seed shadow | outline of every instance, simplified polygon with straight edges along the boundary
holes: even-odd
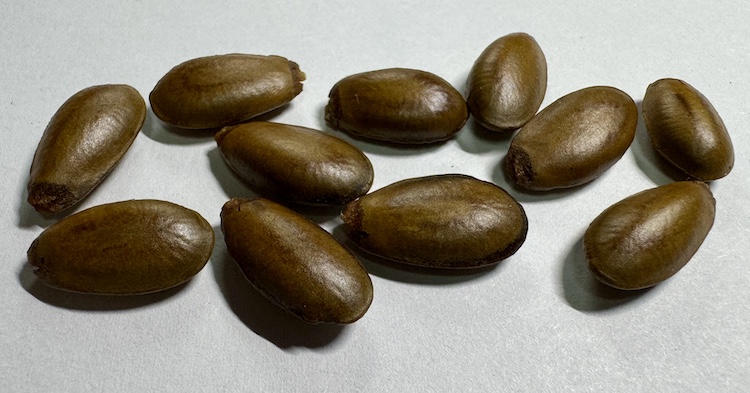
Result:
[[[343,223],[335,227],[332,234],[336,240],[350,250],[364,266],[369,273],[379,277],[393,281],[422,285],[453,285],[479,279],[499,269],[503,262],[484,267],[471,269],[438,269],[415,266],[394,262],[367,252],[348,239],[345,232]]]
[[[211,260],[214,276],[229,307],[248,328],[260,336],[282,349],[290,349],[296,347],[319,348],[329,346],[340,337],[345,330],[344,325],[325,324],[313,325],[305,322],[280,308],[268,300],[247,280],[238,266],[228,253],[220,227],[216,227],[215,231],[217,236],[215,249]]]
[[[656,185],[662,185],[677,181],[689,180],[693,180],[690,176],[678,169],[656,151],[653,145],[644,121],[642,109],[642,100],[637,100],[636,105],[639,113],[635,139],[631,151],[635,158],[636,164]]]
[[[162,121],[155,115],[153,111],[149,108],[145,122],[141,132],[148,137],[153,140],[160,143],[172,145],[189,145],[205,143],[210,141],[214,141],[214,136],[222,127],[211,128],[207,129],[188,129],[182,128],[168,124]],[[283,106],[249,119],[247,119],[236,124],[252,121],[268,121],[280,115],[291,105],[289,104]]]
[[[610,287],[597,280],[589,270],[587,266],[581,236],[573,245],[562,266],[562,288],[565,299],[573,309],[585,312],[595,312],[611,310],[639,300],[643,301],[647,294],[654,294],[653,288],[631,291],[621,290]]]
[[[422,144],[403,144],[374,140],[357,136],[347,132],[333,128],[325,120],[325,105],[322,105],[318,112],[322,114],[319,120],[318,129],[332,135],[344,140],[357,147],[364,152],[384,156],[406,156],[424,154],[435,151],[445,144],[448,140]]]
[[[511,140],[515,132],[498,132],[487,129],[479,123],[471,116],[462,130],[458,133],[456,140],[463,151],[474,154],[481,154],[495,151],[500,152],[507,152]]]
[[[124,310],[145,307],[165,300],[178,294],[190,285],[190,281],[169,289],[155,293],[136,295],[104,295],[77,293],[53,288],[46,285],[37,278],[33,271],[33,267],[24,261],[18,273],[18,280],[22,287],[30,294],[39,300],[50,305],[60,308],[83,311],[100,312]]]

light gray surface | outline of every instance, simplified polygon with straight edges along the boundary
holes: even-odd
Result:
[[[0,279],[0,296],[4,301],[0,331],[0,390],[11,392],[314,391],[742,392],[750,390],[750,286],[748,282],[750,169],[748,95],[750,88],[750,7],[746,1],[658,1],[480,1],[470,4],[452,1],[273,1],[177,2],[114,1],[82,2],[2,1],[0,43],[0,111],[2,118],[2,247],[5,258]],[[130,83],[146,97],[160,77],[176,64],[195,57],[235,52],[281,55],[298,62],[308,78],[301,94],[272,120],[332,131],[322,121],[328,91],[336,81],[353,73],[395,66],[421,69],[440,75],[462,91],[469,68],[482,50],[496,38],[520,30],[535,36],[548,59],[549,83],[543,107],[567,93],[592,85],[612,85],[640,101],[648,84],[662,77],[682,78],[707,96],[722,116],[733,139],[737,160],[731,175],[711,184],[717,203],[716,224],[694,259],[672,279],[647,292],[627,296],[595,285],[583,263],[579,240],[590,221],[609,205],[633,193],[670,181],[669,170],[659,164],[639,124],[639,136],[620,162],[593,183],[575,190],[533,195],[512,191],[529,215],[529,237],[517,254],[486,273],[462,276],[426,275],[366,260],[374,282],[375,300],[365,317],[349,327],[309,327],[275,309],[252,290],[227,255],[219,229],[219,209],[230,196],[251,195],[223,164],[210,134],[172,133],[150,114],[142,132],[113,174],[72,212],[107,202],[137,198],[165,199],[199,211],[217,230],[217,247],[207,266],[186,286],[158,295],[111,299],[63,293],[42,286],[25,265],[28,245],[52,220],[44,220],[25,203],[29,167],[39,138],[52,115],[67,98],[84,87],[107,83]],[[471,121],[452,141],[424,148],[394,149],[354,140],[369,156],[377,173],[373,190],[404,178],[438,173],[465,173],[509,188],[497,166],[507,149],[509,138],[483,133]],[[310,216],[343,240],[336,211],[309,211]]]

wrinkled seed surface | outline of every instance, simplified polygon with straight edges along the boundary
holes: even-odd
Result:
[[[370,306],[373,296],[372,282],[367,272],[357,259],[322,228],[295,212],[281,205],[266,199],[242,199],[236,198],[227,202],[221,211],[222,228],[229,253],[239,266],[248,280],[265,296],[283,309],[310,323],[351,323],[361,318]]]
[[[702,182],[676,182],[635,194],[609,207],[591,223],[584,236],[583,244],[589,268],[596,277],[605,284],[619,289],[634,290],[651,287],[671,277],[685,265],[698,250],[713,225],[715,212],[715,201],[708,186]]]
[[[156,85],[149,97],[153,111],[164,122],[181,128],[194,129],[217,128],[238,123],[280,107],[289,102],[302,91],[301,81],[305,81],[305,74],[301,72],[297,64],[279,56],[267,56],[244,54],[226,54],[193,59],[180,64],[169,71]]]
[[[78,202],[91,192],[113,169],[127,151],[142,127],[146,114],[146,105],[138,91],[128,85],[99,85],[84,89],[69,98],[57,111],[46,128],[35,153],[27,186],[28,202],[39,212],[52,214],[65,210]]]
[[[381,141],[409,144],[429,143],[447,140],[460,130],[468,118],[468,110],[462,95],[445,80],[431,73],[412,69],[394,68],[356,74],[345,78],[336,83],[329,94],[329,101],[325,109],[325,120],[331,127],[348,132],[355,136]]]
[[[83,293],[121,295],[148,293],[169,289],[187,281],[201,270],[212,254],[214,242],[213,228],[198,213],[169,202],[153,200],[131,200],[97,206],[67,217],[43,231],[30,247],[27,254],[29,263],[36,268],[35,273],[42,282],[56,288]]]
[[[350,239],[364,250],[387,259],[414,265],[435,268],[475,268],[494,264],[514,254],[525,240],[528,224],[524,210],[518,202],[500,187],[465,175],[438,175],[400,181],[366,195],[348,204],[342,214],[346,232]]]
[[[506,174],[516,185],[529,190],[547,190],[577,186],[595,179],[621,158],[634,139],[638,114],[634,101],[625,93],[612,87],[598,86],[583,89],[566,95],[545,108],[520,130],[512,140],[504,163]]]
[[[369,190],[373,180],[373,168],[368,158],[356,147],[340,139],[317,130],[296,126],[266,122],[252,122],[239,125],[225,127],[215,137],[222,155],[228,166],[255,188],[271,198],[303,204],[322,205],[344,204],[364,194]]]
[[[498,38],[482,52],[474,64],[468,77],[466,92],[468,108],[476,121],[486,128],[495,131],[512,131],[521,127],[533,118],[540,107],[546,93],[547,75],[547,66],[545,56],[534,38],[524,33],[515,33]]]
[[[695,179],[710,181],[725,177],[731,170],[734,163],[734,151],[731,139],[721,118],[710,102],[702,94],[689,84],[677,79],[661,79],[651,84],[646,91],[642,106],[644,119],[655,150],[677,167]]]

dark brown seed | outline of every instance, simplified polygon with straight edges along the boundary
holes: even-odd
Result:
[[[475,120],[488,129],[495,131],[512,131],[521,127],[531,120],[539,109],[546,93],[547,75],[547,66],[545,56],[534,38],[524,33],[514,33],[497,39],[484,50],[474,64],[468,78],[466,91],[468,108]]]
[[[214,243],[214,233],[212,227],[196,212],[168,202],[153,200],[131,200],[97,206],[67,217],[43,231],[32,244],[27,253],[29,263],[36,268],[35,273],[42,282],[56,288],[84,293],[118,295],[150,293],[169,289],[187,281],[202,269],[211,255]]]
[[[313,129],[269,122],[251,122],[234,126],[225,127],[215,137],[222,155],[228,166],[257,189],[273,198],[296,203],[318,205],[344,204],[364,194],[369,190],[373,180],[373,168],[368,158],[356,147],[338,138]]]
[[[369,275],[356,258],[334,239],[331,235],[316,224],[283,206],[265,199],[241,199],[235,198],[227,202],[222,209],[222,228],[229,253],[239,266],[248,280],[265,296],[283,309],[310,323],[331,323],[346,324],[354,322],[363,316],[372,302],[373,290]]]
[[[128,85],[102,85],[87,88],[77,93],[67,100],[53,116],[44,133],[36,150],[30,172],[30,178],[27,186],[29,203],[39,212],[52,214],[65,210],[78,202],[92,191],[113,169],[130,147],[145,121],[146,105],[138,91]]]
[[[382,141],[409,144],[431,143],[449,139],[462,128],[468,117],[468,110],[461,94],[446,81],[431,73],[410,69],[394,68],[356,74],[345,78],[335,84],[329,95],[329,102],[325,109],[325,120],[331,127],[348,132],[355,136]]]
[[[187,61],[171,69],[157,84],[149,96],[153,112],[164,122],[181,128],[194,129],[216,128],[238,123],[270,111],[289,102],[302,91],[301,81],[305,81],[305,74],[301,72],[297,64],[279,56],[267,56],[243,54],[229,54],[199,58]]]
[[[732,169],[734,162],[734,150],[729,134],[720,116],[708,100],[697,90],[685,82],[675,79],[661,79],[651,84],[645,94],[642,107],[644,119],[654,147],[663,157],[693,178],[705,181],[715,180],[726,176]]]
[[[634,101],[626,93],[611,87],[599,86],[582,89],[564,96],[545,108],[520,130],[511,142],[505,161],[505,170],[510,179],[520,187],[531,190],[546,190],[577,186],[595,179],[621,158],[634,139],[638,114]]]
[[[516,200],[501,188],[493,184],[462,175],[441,175],[403,180],[366,195],[348,204],[342,214],[346,232],[351,240],[365,250],[382,257],[403,263],[434,268],[474,268],[494,264],[516,252],[525,240],[528,224],[524,210]]]
[[[715,212],[715,201],[708,186],[702,182],[676,182],[635,194],[609,207],[594,220],[585,233],[583,243],[589,268],[598,279],[609,286],[626,290],[635,290],[651,287],[671,277],[685,265],[698,250],[713,225]]]

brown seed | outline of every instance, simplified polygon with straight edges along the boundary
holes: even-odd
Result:
[[[239,266],[248,280],[266,297],[281,308],[310,323],[332,323],[345,324],[354,322],[363,316],[372,302],[373,290],[369,275],[356,258],[334,239],[331,235],[316,224],[285,207],[266,199],[243,199],[235,198],[225,204],[221,212],[222,227],[228,251]]]
[[[243,54],[228,54],[199,58],[187,61],[171,69],[157,84],[149,96],[153,111],[163,122],[182,128],[195,129],[218,128],[243,121],[275,109],[289,102],[301,92],[303,87],[300,82],[305,80],[305,74],[301,72],[297,64],[279,56],[266,56]]]
[[[699,248],[713,225],[715,212],[715,201],[708,186],[702,182],[676,182],[635,194],[609,207],[592,222],[584,235],[583,244],[589,268],[600,281],[612,287],[628,290],[636,290],[653,286],[671,277],[689,261]]]
[[[128,85],[103,85],[86,88],[69,98],[54,115],[43,134],[33,159],[28,186],[28,202],[38,211],[44,213],[55,213],[65,210],[78,202],[93,190],[113,169],[127,151],[142,127],[146,117],[146,105],[138,91]]]
[[[564,96],[545,108],[520,130],[511,142],[505,161],[505,170],[510,179],[520,187],[531,190],[546,190],[577,186],[595,179],[621,158],[634,139],[638,113],[634,101],[626,93],[611,87],[599,86],[582,89]]]
[[[468,78],[466,91],[468,108],[472,116],[483,126],[494,131],[512,131],[521,127],[531,120],[539,109],[546,93],[547,75],[547,66],[545,56],[534,38],[524,33],[514,33],[497,39],[484,50],[474,64]]]
[[[525,240],[528,224],[524,210],[516,200],[501,188],[493,184],[462,175],[441,175],[403,180],[366,195],[348,204],[342,214],[346,232],[352,241],[367,251],[388,259],[414,265],[436,268],[474,268],[494,264],[516,252]]]
[[[685,82],[675,79],[661,79],[651,84],[645,94],[642,107],[644,119],[654,147],[661,155],[677,167],[695,179],[709,181],[724,177],[731,171],[734,161],[733,146],[725,125],[717,112],[708,100],[697,90]]]
[[[325,109],[325,120],[331,127],[348,132],[356,136],[375,140],[407,144],[429,143],[447,140],[460,130],[468,118],[468,110],[461,94],[446,81],[431,73],[410,69],[394,68],[361,73],[347,77],[336,83],[329,94],[329,102]]]
[[[42,282],[56,288],[83,293],[119,295],[150,293],[169,289],[187,281],[202,269],[211,255],[214,243],[214,233],[212,228],[198,213],[169,202],[153,200],[131,200],[93,207],[70,216],[47,228],[32,244],[27,253],[29,263],[36,268],[35,273]]]
[[[273,198],[296,203],[318,205],[344,204],[364,194],[370,189],[373,179],[373,168],[368,158],[356,147],[338,138],[313,129],[269,122],[251,122],[234,126],[225,127],[215,137],[223,157],[228,166],[257,189]]]

